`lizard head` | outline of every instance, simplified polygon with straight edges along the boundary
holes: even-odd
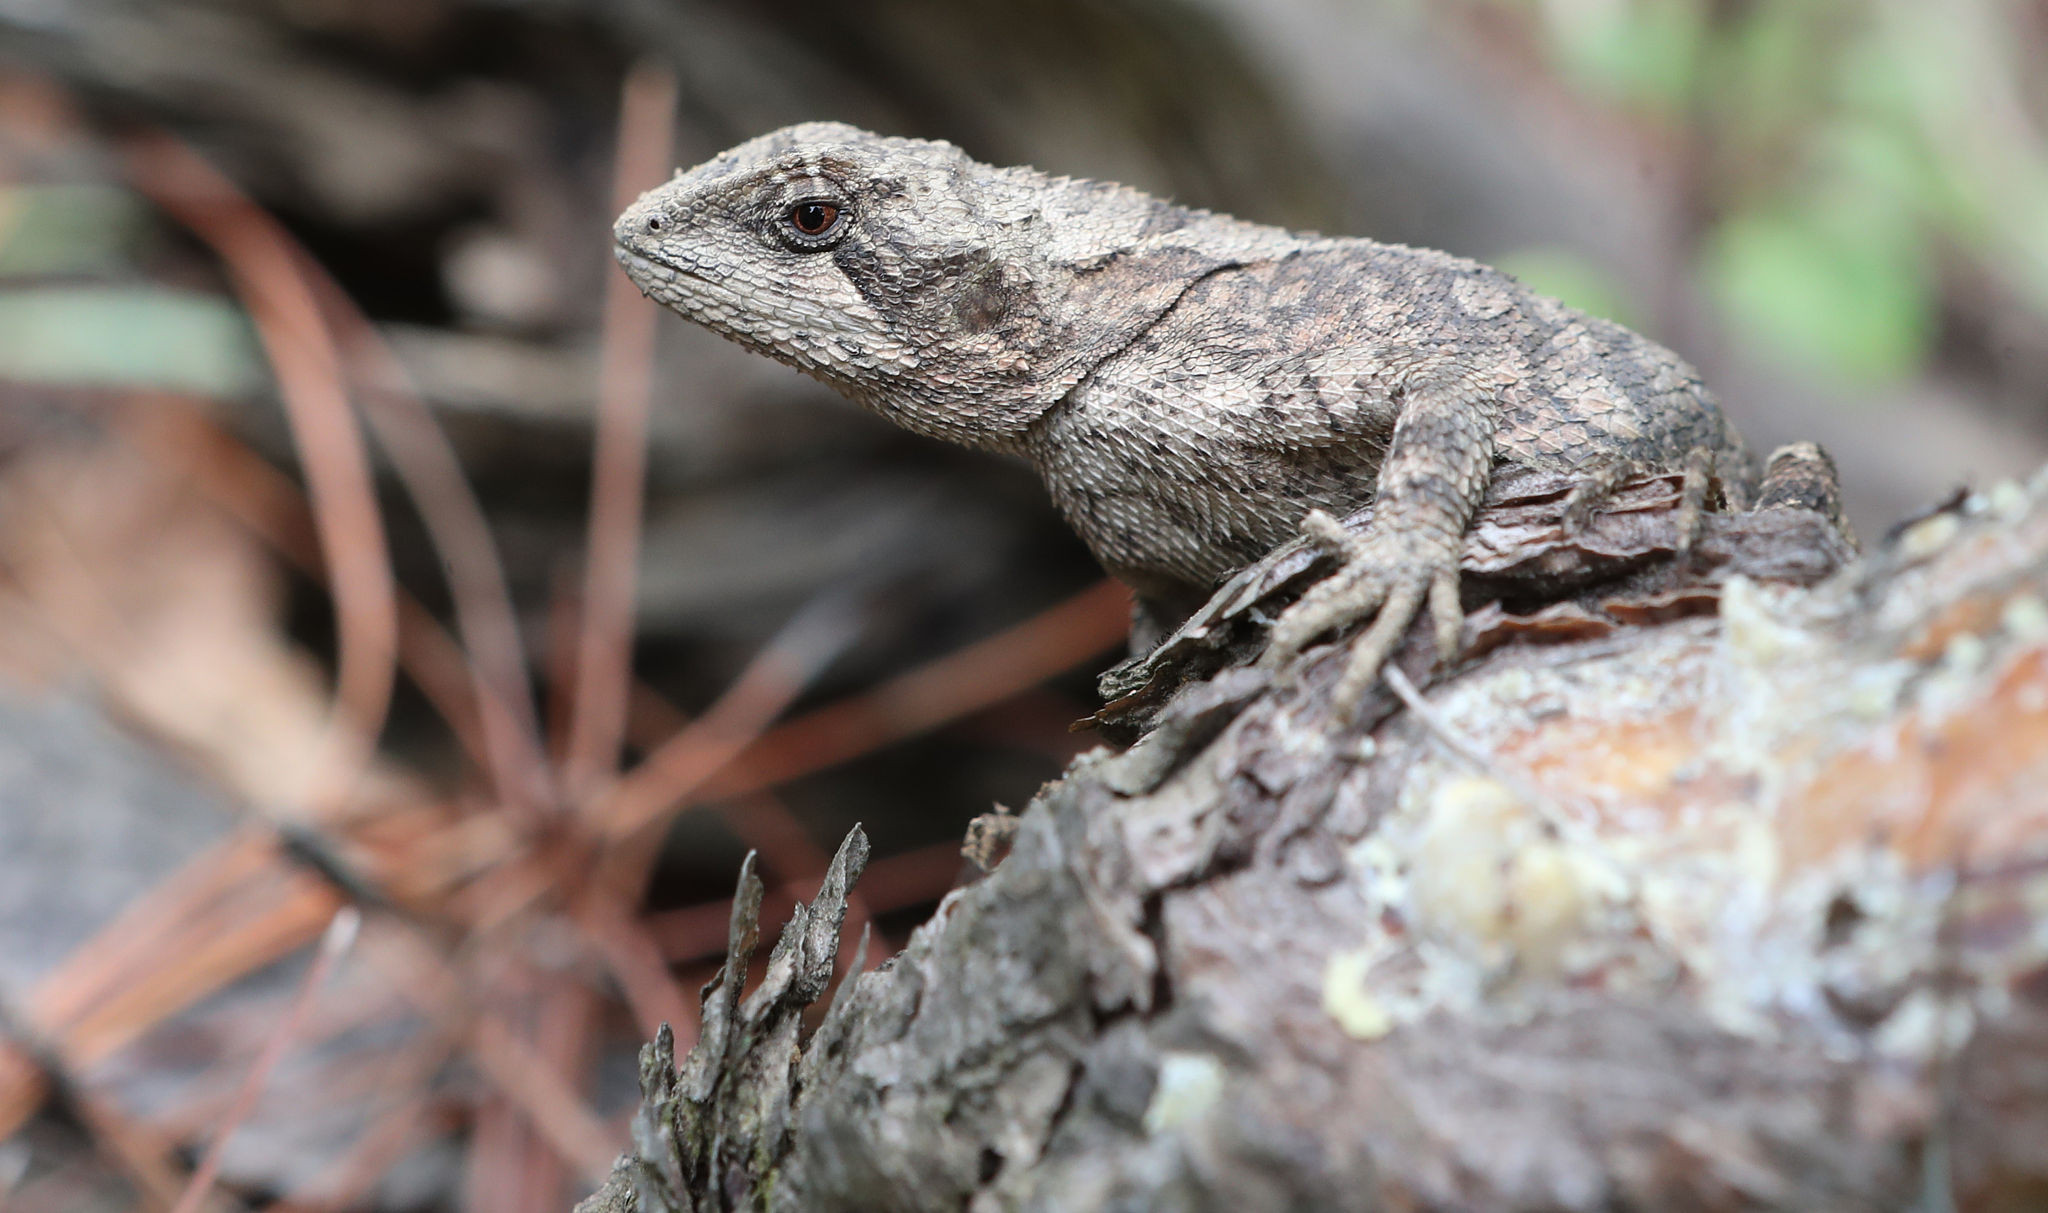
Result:
[[[1034,170],[983,165],[948,143],[885,137],[837,123],[811,123],[779,130],[739,146],[643,195],[616,221],[616,256],[648,296],[748,347],[796,366],[912,430],[973,446],[1005,448],[1098,364],[1156,320],[1202,272],[1223,262],[1193,230],[1232,221],[1176,207],[1122,186],[1049,177]]]

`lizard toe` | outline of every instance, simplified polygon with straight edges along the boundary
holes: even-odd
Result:
[[[1273,669],[1290,661],[1321,635],[1342,629],[1372,613],[1387,596],[1387,582],[1377,566],[1369,560],[1357,560],[1342,567],[1335,574],[1311,588],[1299,601],[1285,611],[1273,626],[1263,664]]]
[[[1600,460],[1578,470],[1578,479],[1567,495],[1562,512],[1562,526],[1567,536],[1581,535],[1590,527],[1595,512],[1607,501],[1626,478],[1630,469],[1627,464],[1613,460]]]
[[[1338,720],[1345,724],[1353,723],[1358,708],[1419,611],[1430,583],[1426,578],[1406,577],[1395,584],[1382,604],[1372,625],[1354,642],[1344,671],[1332,696],[1333,710]]]
[[[1430,584],[1428,602],[1439,664],[1448,665],[1456,660],[1459,652],[1464,616],[1460,595],[1459,570],[1454,564],[1436,570]]]
[[[1348,562],[1356,559],[1360,556],[1361,538],[1348,531],[1336,517],[1318,508],[1307,511],[1301,520],[1300,529],[1303,536],[1327,554]]]

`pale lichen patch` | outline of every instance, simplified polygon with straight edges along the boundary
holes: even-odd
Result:
[[[1941,512],[1915,523],[1899,535],[1897,548],[1901,556],[1909,561],[1925,560],[1937,554],[1958,536],[1962,528],[1962,520],[1953,512]]]
[[[1144,1113],[1143,1124],[1148,1134],[1157,1135],[1173,1131],[1205,1116],[1221,1100],[1226,1078],[1223,1065],[1211,1054],[1192,1052],[1164,1052],[1161,1057],[1152,1097]]]
[[[1388,1034],[1396,1024],[1387,1006],[1367,990],[1367,978],[1371,970],[1373,954],[1363,949],[1336,953],[1326,962],[1323,975],[1322,1008],[1346,1035],[1358,1040],[1376,1040]]]

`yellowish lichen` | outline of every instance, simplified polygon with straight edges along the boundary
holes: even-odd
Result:
[[[1811,643],[1804,630],[1783,621],[1776,608],[1780,597],[1751,579],[1738,574],[1729,576],[1723,585],[1719,605],[1719,615],[1730,654],[1753,666],[1772,665]]]
[[[1205,1115],[1221,1098],[1226,1076],[1221,1063],[1210,1054],[1193,1052],[1167,1052],[1162,1056],[1151,1100],[1144,1114],[1144,1125],[1148,1133],[1155,1135],[1171,1131]]]
[[[1543,814],[1499,781],[1481,777],[1461,777],[1446,781],[1431,799],[1409,870],[1410,904],[1420,934],[1463,951],[1489,969],[1512,964],[1524,976],[1550,976],[1561,970],[1569,945],[1584,936],[1594,911],[1613,892],[1607,860],[1589,849],[1590,843],[1554,837]]]
[[[1388,1034],[1394,1026],[1393,1017],[1384,1004],[1367,991],[1365,984],[1373,957],[1368,950],[1340,952],[1330,957],[1323,968],[1322,1008],[1346,1035],[1358,1040],[1376,1040]]]
[[[2048,641],[2048,606],[2036,594],[2021,592],[2008,598],[2001,611],[2001,626],[2012,638],[2020,643],[2032,645]]]
[[[1962,521],[1955,513],[1945,511],[1926,518],[1907,528],[1898,538],[1898,550],[1906,559],[1916,561],[1931,557],[1945,547],[1961,532]]]
[[[2009,520],[2015,520],[2025,515],[2031,507],[2031,499],[2025,487],[2013,479],[2005,479],[1994,484],[1983,493],[1987,506],[2000,517]]]

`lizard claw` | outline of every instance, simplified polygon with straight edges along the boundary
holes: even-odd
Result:
[[[1589,529],[1596,511],[1628,477],[1630,465],[1617,460],[1602,460],[1576,471],[1577,481],[1570,490],[1564,503],[1561,522],[1566,536],[1581,536]]]
[[[1303,517],[1300,525],[1303,535],[1326,553],[1344,559],[1355,556],[1363,540],[1343,527],[1342,522],[1320,508],[1309,510]]]
[[[1715,449],[1703,446],[1690,451],[1682,467],[1681,499],[1676,518],[1678,555],[1688,554],[1700,536],[1709,491],[1720,477]],[[1565,500],[1561,521],[1567,535],[1583,534],[1590,525],[1595,512],[1628,477],[1632,465],[1609,459],[1578,470],[1579,478]],[[1740,509],[1745,495],[1740,485],[1720,480],[1730,508]]]
[[[1342,629],[1372,615],[1373,623],[1351,646],[1350,656],[1332,698],[1339,720],[1349,722],[1389,658],[1427,604],[1439,660],[1447,663],[1457,655],[1463,618],[1459,595],[1459,573],[1455,551],[1439,553],[1415,537],[1370,530],[1363,537],[1350,534],[1326,514],[1311,510],[1302,527],[1314,542],[1339,556],[1343,563],[1333,575],[1313,587],[1275,623],[1262,664],[1272,669],[1285,665],[1321,634]]]
[[[1368,614],[1384,595],[1384,586],[1378,586],[1366,539],[1349,533],[1334,517],[1320,509],[1310,509],[1300,524],[1305,537],[1341,562],[1336,572],[1310,589],[1300,601],[1286,611],[1274,625],[1261,664],[1276,669],[1291,661],[1318,635]]]
[[[1377,613],[1371,626],[1352,645],[1345,669],[1333,694],[1333,708],[1340,723],[1351,723],[1357,709],[1417,614],[1427,590],[1429,579],[1405,576],[1390,586],[1384,600],[1377,604]]]

